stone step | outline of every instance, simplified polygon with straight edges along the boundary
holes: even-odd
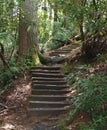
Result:
[[[53,56],[58,56],[59,55],[64,56],[69,53],[70,53],[70,51],[66,51],[60,50],[58,51],[52,52],[48,55]]]
[[[32,94],[35,95],[61,95],[66,94],[71,92],[71,91],[67,89],[65,90],[56,90],[42,89],[32,89]]]
[[[36,69],[47,70],[60,70],[62,68],[59,66],[38,66],[30,68],[32,69]]]
[[[40,81],[64,81],[66,79],[63,78],[59,78],[61,77],[57,78],[51,77],[47,78],[43,77],[32,77],[32,81],[37,81],[35,80]]]
[[[63,101],[71,99],[72,98],[65,95],[32,95],[29,97],[29,101],[57,101],[55,102],[59,101]]]
[[[33,73],[53,73],[57,74],[61,72],[60,70],[45,70],[37,69],[33,69],[32,68],[31,73],[35,72]]]
[[[63,85],[57,84],[58,85],[49,84],[51,85],[47,84],[43,85],[45,84],[34,84],[33,87],[37,86],[40,87],[50,87],[50,89],[56,87],[54,88],[59,87],[64,87],[69,88],[69,85]]]
[[[58,90],[65,89],[69,87],[65,85],[49,85],[39,84],[35,84],[31,87],[34,89],[45,89]]]
[[[50,55],[53,54],[67,54],[71,52],[71,51],[58,50],[57,51],[51,52]]]
[[[70,48],[60,48],[60,49],[56,51],[72,51],[72,49]]]
[[[59,52],[61,53],[54,52],[49,54],[51,56],[55,55],[53,56],[61,55],[65,55],[69,53],[67,52],[68,53],[63,53]]]
[[[68,105],[67,107],[59,108],[28,108],[28,114],[27,112],[28,116],[42,116],[47,115],[45,116],[49,115],[53,115],[53,116],[61,114],[66,112],[69,108]]]
[[[30,116],[34,116],[39,115],[37,116],[49,115],[53,115],[62,113],[67,111],[70,107],[71,101],[69,97],[67,95],[72,91],[69,89],[69,85],[67,85],[67,83],[64,77],[64,74],[60,73],[62,72],[62,67],[60,66],[36,66],[38,67],[33,67],[31,68],[32,80],[32,90],[30,98],[29,96],[28,114]],[[62,53],[66,53],[69,51],[65,50],[63,50],[59,51],[58,49],[57,53],[62,51]]]
[[[56,53],[48,55],[52,57],[56,57],[59,58],[57,57],[61,58],[67,55],[68,54],[63,54]],[[54,58],[54,60],[55,60],[55,59]]]
[[[58,50],[62,49],[60,50],[71,50],[72,52],[72,49],[76,49],[74,48],[81,46],[78,44],[74,44],[76,43],[72,44],[69,46],[65,46],[58,49]]]
[[[67,106],[70,106],[70,102],[64,101],[66,102],[62,101],[58,102],[48,101],[29,101],[29,108],[59,108]]]
[[[45,73],[47,74],[41,73],[34,73],[33,71],[32,76],[35,77],[33,76],[38,77],[47,77],[51,78],[49,77],[58,78],[64,78],[64,74],[59,74],[55,75],[57,74]]]
[[[32,81],[32,85],[40,84],[47,85],[64,85],[68,83],[65,81]]]
[[[58,50],[53,51],[56,52],[66,52],[64,53],[69,52],[72,50],[70,49],[60,49]]]

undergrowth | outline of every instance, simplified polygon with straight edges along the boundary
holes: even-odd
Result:
[[[103,69],[96,65],[97,66],[85,65],[77,65],[79,66],[75,66],[71,73],[67,74],[67,79],[72,88],[75,92],[75,93],[73,96],[73,104],[75,109],[73,111],[75,112],[72,112],[71,116],[67,122],[67,124],[69,124],[73,122],[74,119],[75,121],[75,116],[79,111],[84,112],[88,115],[90,116],[90,122],[89,122],[85,124],[78,123],[78,124],[76,127],[77,130],[106,130],[107,128],[107,91],[107,76],[104,69],[107,69],[105,68]],[[68,66],[67,64],[66,66]]]
[[[24,74],[25,72],[31,65],[30,57],[26,57],[24,61],[23,62],[23,66],[21,66],[17,64],[16,65],[14,60],[10,63],[10,67],[8,68],[3,68],[3,66],[0,70],[0,95],[6,90],[12,88],[13,86],[13,81]]]

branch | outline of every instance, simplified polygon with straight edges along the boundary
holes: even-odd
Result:
[[[95,8],[96,12],[98,9],[98,8],[95,0],[93,0],[93,4]]]
[[[2,43],[0,43],[1,51],[1,52],[4,56],[4,47]]]
[[[8,61],[9,63],[11,61],[12,57],[14,57],[17,52],[17,51],[14,47],[10,53],[10,55]]]
[[[5,107],[7,110],[8,108],[8,107],[2,103],[0,103],[0,106]]]

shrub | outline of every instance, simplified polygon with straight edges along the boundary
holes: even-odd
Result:
[[[102,112],[103,109],[105,112],[104,107],[105,103],[106,105],[107,97],[107,76],[103,76],[95,75],[91,77],[90,77],[87,79],[81,80],[81,83],[79,80],[79,92],[75,101],[75,105],[78,106],[76,105],[81,104],[80,106],[80,110],[81,109],[93,115],[94,114],[101,112]]]
[[[106,130],[107,114],[107,75],[103,73],[104,74],[101,74],[97,73],[96,69],[91,67],[92,66],[79,66],[81,67],[75,68],[73,73],[69,73],[69,75],[67,75],[67,79],[70,84],[72,88],[72,89],[76,90],[76,94],[74,95],[73,96],[73,100],[75,108],[75,109],[73,110],[77,112],[73,114],[75,114],[79,111],[82,111],[90,115],[91,122],[89,124],[89,129],[96,130]],[[79,125],[79,129],[86,129],[88,130],[88,127],[84,128],[83,126],[80,127]],[[75,117],[72,113],[73,118],[74,120]],[[95,70],[93,71],[91,73],[91,70]],[[99,69],[98,71],[100,71]]]

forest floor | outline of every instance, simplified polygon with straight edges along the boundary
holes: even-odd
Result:
[[[31,80],[29,72],[26,72],[24,75],[14,81],[14,88],[13,88],[10,90],[4,92],[0,97],[0,130],[32,130],[39,125],[45,125],[45,124],[49,126],[53,125],[54,121],[55,123],[57,119],[58,119],[66,116],[68,115],[62,115],[58,117],[59,116],[53,117],[28,117],[27,114],[28,98],[30,94],[31,90]],[[48,125],[47,123],[48,121]],[[38,128],[37,130],[39,130]]]
[[[30,126],[25,126],[27,125],[26,118],[27,118],[26,114],[27,110],[26,112],[27,104],[28,97],[30,94],[31,88],[30,77],[28,72],[23,76],[19,78],[14,81],[14,88],[3,93],[4,94],[0,97],[2,105],[1,103],[2,108],[0,112],[0,130],[26,130],[25,128],[29,127],[28,128],[28,130]]]
[[[32,129],[36,127],[40,124],[41,125],[43,125],[48,122],[48,126],[50,126],[56,123],[57,121],[58,120],[63,121],[63,119],[67,119],[68,114],[59,115],[61,116],[51,117],[28,117],[27,114],[28,98],[30,94],[31,90],[31,84],[30,75],[28,71],[24,74],[24,75],[19,78],[15,80],[14,81],[14,88],[3,93],[0,97],[0,130],[34,130]],[[75,119],[72,125],[73,126],[69,125],[68,128],[70,130],[75,130],[75,127],[78,122],[85,123],[90,118],[84,113],[78,113],[78,115]],[[57,129],[53,129],[56,130],[62,130],[59,128]],[[39,130],[40,129],[33,129],[35,130]],[[47,128],[46,130],[48,130]],[[51,130],[50,128],[49,130]]]

